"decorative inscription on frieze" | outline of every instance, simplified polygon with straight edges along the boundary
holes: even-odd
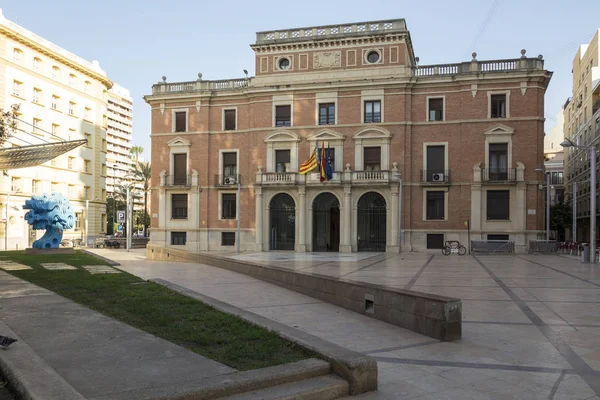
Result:
[[[337,67],[341,67],[341,51],[336,51],[332,52],[322,52],[314,54],[314,69],[333,68]]]

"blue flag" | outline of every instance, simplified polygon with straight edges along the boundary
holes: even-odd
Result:
[[[329,144],[328,145],[327,151],[326,168],[326,178],[327,180],[331,180],[333,176],[333,167],[331,154],[331,150]]]

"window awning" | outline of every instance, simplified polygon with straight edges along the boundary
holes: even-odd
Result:
[[[33,145],[4,148],[0,148],[0,170],[10,170],[31,167],[40,165],[57,157],[88,142],[85,138],[80,140],[66,141],[61,142],[37,144]]]

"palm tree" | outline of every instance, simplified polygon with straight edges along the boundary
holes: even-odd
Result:
[[[146,218],[147,212],[147,198],[150,186],[151,171],[151,167],[149,162],[136,162],[133,167],[132,174],[133,179],[143,185],[144,201],[144,234],[145,236],[148,228]]]
[[[131,153],[134,157],[135,162],[137,165],[138,161],[139,155],[143,153],[144,149],[143,147],[134,145],[130,150],[130,155]]]

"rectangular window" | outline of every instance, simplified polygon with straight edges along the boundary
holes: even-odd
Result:
[[[59,97],[55,95],[53,95],[52,98],[51,108],[54,110],[58,110]]]
[[[509,241],[509,235],[501,234],[488,234],[487,236],[487,240],[505,241]]]
[[[441,249],[444,245],[444,234],[427,234],[427,249]]]
[[[490,103],[491,110],[490,114],[491,118],[506,118],[506,94],[499,94],[497,95],[491,95],[491,105]]]
[[[319,104],[319,125],[335,124],[335,103],[325,103],[323,104]]]
[[[236,130],[236,110],[224,110],[224,130]]]
[[[381,101],[364,101],[364,123],[377,123],[381,122]]]
[[[81,230],[81,223],[83,219],[83,213],[75,213],[75,219],[74,230],[77,231]]]
[[[221,232],[221,245],[224,246],[234,246],[235,244],[235,232]]]
[[[13,83],[13,95],[17,97],[21,97],[22,93],[22,89],[23,85],[21,82],[14,80]]]
[[[493,181],[500,181],[508,179],[508,143],[489,143],[489,179]]]
[[[34,88],[33,92],[33,96],[32,101],[35,103],[41,103],[42,101],[42,92],[40,89]]]
[[[56,158],[52,159],[50,162],[50,164],[52,167],[56,167]]]
[[[509,205],[510,197],[510,191],[506,190],[487,190],[487,220],[510,220],[510,209]]]
[[[222,193],[222,219],[236,219],[236,194]]]
[[[60,69],[58,67],[54,66],[53,65],[52,72],[52,78],[58,80],[60,77]]]
[[[56,182],[51,182],[51,192],[57,192],[58,190],[58,183]]]
[[[38,194],[40,190],[41,186],[39,185],[41,185],[39,180],[32,180],[32,193],[34,194]]]
[[[52,135],[59,137],[58,136],[60,135],[59,126],[58,124],[52,124],[52,132],[51,130]]]
[[[88,133],[85,133],[85,138],[87,142],[86,145],[88,147],[92,147],[92,135]]]
[[[41,127],[41,122],[43,122],[39,119],[35,118],[33,120],[33,133],[36,134],[40,135],[42,134]]]
[[[84,171],[85,173],[89,173],[91,172],[90,165],[91,167],[91,162],[88,160],[84,160]]]
[[[11,191],[15,192],[21,190],[21,178],[12,177],[11,180]]]
[[[107,215],[105,214],[101,214],[101,224],[100,226],[101,232],[106,232],[107,222]]]
[[[69,105],[68,114],[73,116],[75,113],[76,103],[72,102],[69,102]]]
[[[70,74],[69,77],[69,86],[74,87],[76,84],[76,76],[72,74]]]
[[[37,72],[40,72],[41,70],[41,66],[42,62],[41,59],[37,58],[34,58],[33,61],[33,70]]]
[[[275,106],[275,126],[279,127],[286,126],[291,126],[291,105],[284,105],[280,106]]]
[[[22,52],[18,49],[14,49],[13,52],[13,61],[16,63],[20,63],[22,59]]]
[[[235,178],[237,174],[237,152],[228,152],[222,154],[223,164],[223,178],[231,177]]]
[[[441,121],[444,119],[443,112],[443,98],[430,98],[428,102],[429,112],[429,121]]]
[[[281,173],[289,172],[291,168],[290,159],[290,150],[275,150],[276,172]]]
[[[87,186],[85,186],[84,189],[84,193],[85,199],[90,200],[91,198],[91,187]]]
[[[381,169],[381,147],[364,147],[364,171],[377,171]]]
[[[173,154],[174,162],[174,169],[173,173],[174,179],[173,184],[178,185],[187,185],[187,153],[180,153],[178,154]]]
[[[72,170],[73,168],[74,170],[75,161],[75,157],[68,157],[68,169]]]
[[[188,215],[188,207],[187,194],[172,194],[171,201],[172,199],[172,214],[171,219],[187,219]]]
[[[445,218],[444,207],[445,193],[442,191],[426,191],[426,220],[442,220]]]
[[[86,81],[84,85],[84,93],[89,94],[91,91],[91,83],[88,81]]]
[[[171,232],[171,245],[186,245],[186,232]]]
[[[187,112],[183,111],[179,111],[181,112],[175,112],[175,132],[186,132],[187,130]]]
[[[84,119],[89,120],[91,120],[91,109],[86,107],[84,109]]]
[[[426,182],[443,182],[446,180],[444,176],[445,170],[445,146],[441,145],[437,146],[427,146],[426,151]]]

